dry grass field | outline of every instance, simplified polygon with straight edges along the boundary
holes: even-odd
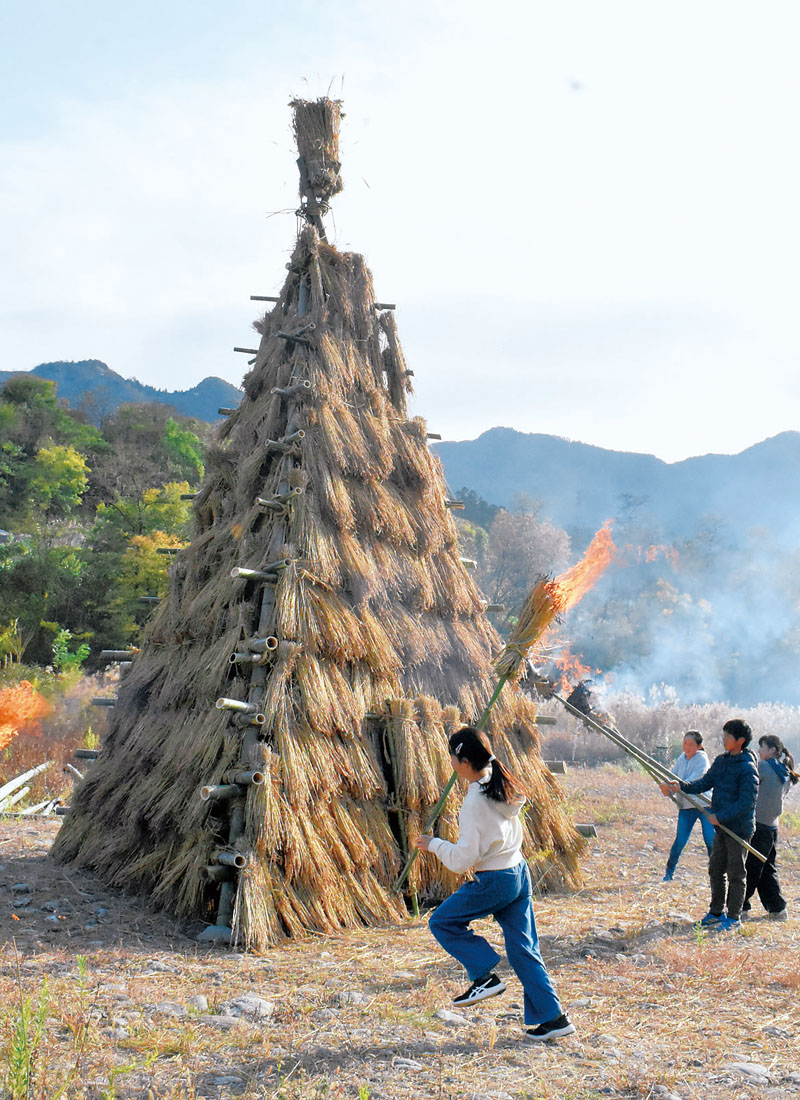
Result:
[[[146,900],[116,896],[91,878],[64,870],[46,856],[58,824],[48,821],[0,820],[0,1074],[5,1098],[219,1098],[481,1100],[601,1100],[605,1097],[704,1100],[800,1096],[800,815],[796,793],[784,818],[780,863],[792,919],[783,924],[755,918],[738,933],[704,934],[693,923],[706,912],[708,896],[701,837],[693,836],[671,884],[661,882],[676,811],[643,775],[606,768],[571,771],[562,779],[578,821],[597,823],[599,833],[585,860],[586,887],[577,893],[538,900],[537,920],[545,957],[579,1033],[561,1042],[534,1046],[521,1037],[519,987],[511,974],[506,994],[449,1019],[438,1014],[465,983],[463,974],[430,937],[424,916],[403,925],[291,942],[258,956],[199,946],[191,929],[147,909]],[[497,941],[499,929],[487,922],[487,934]]]

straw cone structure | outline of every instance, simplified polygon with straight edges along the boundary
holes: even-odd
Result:
[[[425,421],[407,417],[409,377],[391,312],[376,310],[371,276],[360,255],[338,253],[309,223],[301,230],[278,303],[255,325],[262,339],[238,410],[228,418],[208,456],[205,482],[194,504],[195,536],[171,566],[170,588],[120,689],[107,740],[93,769],[78,791],[55,847],[57,858],[97,869],[110,883],[146,893],[173,912],[214,921],[224,890],[233,891],[232,932],[240,943],[260,949],[288,934],[400,919],[406,907],[390,887],[450,772],[446,738],[458,725],[479,715],[494,686],[492,659],[502,645],[484,614],[481,596],[461,562],[439,462],[428,450]],[[561,809],[559,789],[539,758],[534,704],[512,686],[494,708],[489,730],[497,754],[521,777],[534,806],[526,816],[528,856],[550,862],[549,880],[577,884],[582,841]],[[442,897],[456,880],[432,859],[417,864],[411,885],[428,898]],[[243,855],[247,865],[234,873],[214,866],[220,849]],[[452,799],[439,826],[442,836],[455,836],[457,805]],[[242,771],[264,775],[263,783],[240,783]],[[202,787],[222,788],[220,797],[199,798]]]

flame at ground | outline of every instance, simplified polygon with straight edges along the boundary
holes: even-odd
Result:
[[[50,713],[50,705],[44,697],[34,689],[29,681],[23,680],[16,684],[0,688],[0,750],[6,747],[25,726]]]

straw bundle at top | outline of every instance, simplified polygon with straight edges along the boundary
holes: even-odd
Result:
[[[109,883],[144,892],[175,913],[214,919],[221,886],[200,874],[221,847],[234,848],[248,859],[235,882],[234,933],[241,943],[260,948],[287,934],[398,919],[406,910],[390,886],[449,773],[447,735],[478,716],[492,691],[499,639],[485,616],[481,596],[461,562],[440,464],[428,449],[424,421],[407,419],[409,383],[394,324],[376,310],[371,277],[361,257],[337,252],[309,224],[299,237],[277,305],[257,322],[261,343],[239,407],[224,423],[208,456],[206,478],[194,504],[195,535],[170,568],[170,591],[159,607],[119,694],[101,756],[80,788],[54,848],[59,859],[95,868]],[[549,880],[576,884],[581,840],[561,809],[561,793],[539,757],[534,706],[510,685],[487,727],[498,755],[507,760],[532,795],[533,809],[525,818],[528,855],[552,855]],[[242,788],[243,803],[199,799],[200,787],[227,784],[237,770],[260,769],[264,783]],[[440,864],[417,865],[412,884],[430,899],[443,896],[455,881]],[[266,721],[214,707],[217,698],[243,700]],[[441,836],[455,836],[457,803],[454,799],[441,819]],[[269,635],[278,647],[249,660],[249,643]],[[325,127],[338,120],[338,105],[325,104]],[[238,568],[266,573],[270,579],[230,574]],[[307,134],[314,111],[297,113]]]

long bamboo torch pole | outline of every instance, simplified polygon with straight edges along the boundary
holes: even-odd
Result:
[[[554,580],[544,576],[537,580],[522,607],[516,627],[494,666],[499,678],[492,695],[475,727],[482,730],[507,680],[515,676],[536,642],[562,611],[576,602],[584,590],[591,585],[611,559],[614,549],[609,530],[610,520],[596,533],[582,560]],[[425,827],[426,834],[435,824],[458,777],[454,772],[445,787]],[[418,853],[416,849],[409,856],[393,888],[396,893],[401,889]]]
[[[571,704],[557,693],[553,692],[551,697],[556,699],[571,714],[605,736],[624,750],[645,768],[656,782],[677,782],[680,778],[655,759],[636,746],[617,731],[604,725]],[[761,862],[766,863],[766,857],[742,838],[719,822],[717,827],[735,840],[750,853],[757,857]],[[709,800],[703,796],[699,797],[681,792],[700,812],[708,813]]]
[[[439,799],[433,809],[424,829],[425,835],[434,826],[443,809],[449,795],[458,777],[455,770],[443,789]],[[503,674],[499,679],[494,691],[481,716],[475,724],[475,728],[483,729],[488,719],[492,708],[499,697],[503,687],[509,678],[509,674]],[[392,888],[394,892],[399,892],[406,880],[413,864],[419,853],[417,849],[410,853],[402,870]]]

